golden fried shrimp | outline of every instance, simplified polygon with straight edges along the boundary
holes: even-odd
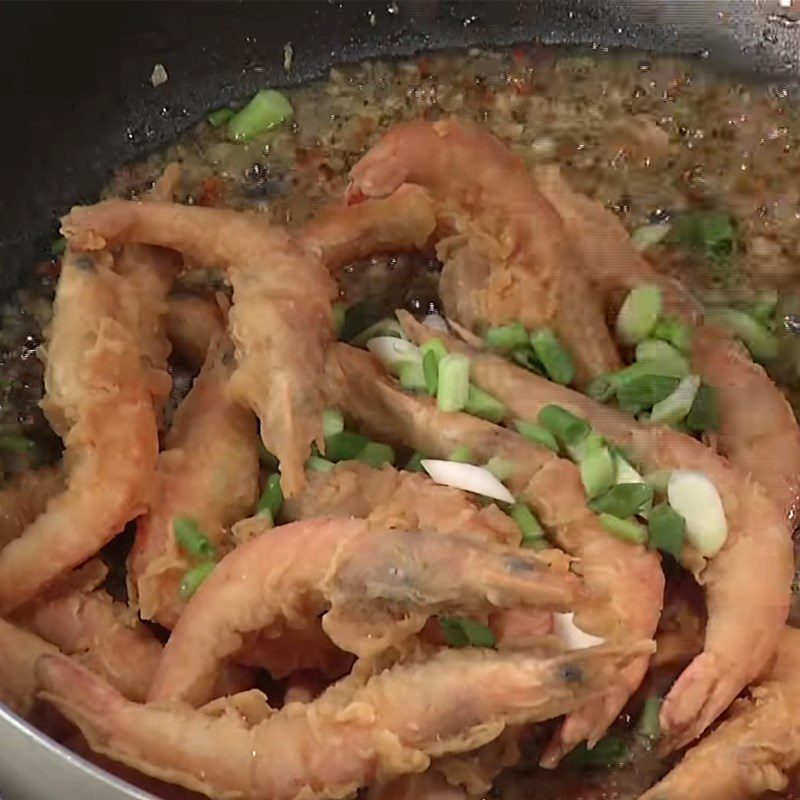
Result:
[[[11,479],[0,492],[0,550],[6,545],[20,536],[23,532],[45,509],[48,502],[64,489],[64,477],[61,465],[57,464],[22,473]]]
[[[318,257],[333,275],[348,264],[379,252],[393,252],[423,249],[436,228],[436,218],[433,198],[423,187],[408,184],[401,186],[388,197],[365,201],[356,206],[348,205],[334,205],[327,207],[302,229],[299,239],[303,246]]]
[[[331,472],[311,474],[306,491],[299,497],[284,504],[283,512],[289,520],[306,520],[318,517],[355,517],[369,520],[375,528],[414,530],[433,529],[440,533],[456,533],[508,545],[519,545],[521,535],[518,526],[493,503],[484,507],[464,492],[433,483],[427,476],[386,467],[379,469],[355,461],[339,463]]]
[[[554,167],[537,172],[540,185],[561,216],[577,247],[584,250],[588,275],[606,299],[614,303],[627,290],[643,283],[656,283],[662,288],[666,309],[695,325],[692,346],[692,368],[717,390],[721,413],[718,443],[720,451],[745,471],[751,473],[783,508],[793,521],[800,502],[800,430],[788,401],[763,369],[752,361],[744,349],[725,332],[699,323],[700,307],[683,287],[675,281],[660,274],[636,249],[621,224],[612,213],[595,201],[571,191]]]
[[[576,357],[580,382],[618,368],[621,364],[598,301],[588,283],[581,261],[557,213],[535,185],[522,162],[486,131],[450,120],[431,123],[420,120],[395,125],[351,171],[350,200],[387,197],[405,182],[429,189],[437,205],[437,252],[444,266],[439,290],[448,315],[472,329],[515,321],[531,328],[551,324]]]
[[[580,629],[606,637],[654,635],[662,607],[664,579],[657,553],[620,541],[605,531],[588,507],[577,466],[509,431],[469,415],[441,412],[432,400],[411,395],[401,390],[367,353],[339,344],[333,351],[328,370],[332,393],[340,406],[367,433],[381,440],[406,444],[432,458],[448,458],[456,447],[467,446],[478,463],[497,455],[511,462],[515,469],[507,484],[513,493],[529,503],[562,549],[579,559],[581,572],[594,601],[575,610]],[[564,724],[557,744],[547,756],[550,764],[583,739],[598,740],[641,681],[647,669],[646,657],[628,666],[621,685],[611,688],[602,703],[570,716]]]
[[[150,694],[150,700],[179,699],[198,705],[205,700],[220,663],[243,647],[245,635],[271,629],[300,628],[327,610],[323,623],[326,633],[340,647],[361,657],[374,655],[419,632],[430,615],[449,609],[481,614],[501,606],[530,605],[560,609],[568,609],[577,591],[577,579],[563,569],[552,569],[545,559],[529,551],[487,544],[462,536],[375,530],[366,521],[338,519],[292,523],[261,534],[227,555],[192,597],[171,636]]]
[[[249,797],[253,800],[306,800],[345,797],[370,782],[385,782],[404,774],[425,771],[433,758],[474,749],[498,737],[507,725],[541,721],[568,712],[602,690],[622,666],[652,650],[652,642],[590,649],[545,659],[527,654],[478,650],[442,651],[421,662],[400,664],[369,678],[346,678],[309,704],[291,704],[270,715],[265,703],[262,714],[236,714],[230,701],[226,713],[216,716],[175,704],[165,708],[155,705],[139,705],[127,701],[99,678],[64,656],[48,656],[40,659],[36,669],[43,688],[41,696],[79,726],[93,749],[148,774],[199,791],[213,798]]]
[[[47,654],[58,654],[58,649],[34,634],[0,618],[0,702],[25,719],[33,711],[36,701],[35,695],[38,687],[33,668],[40,657]]]
[[[786,788],[789,774],[800,765],[800,724],[797,717],[797,709],[800,704],[800,631],[785,627],[778,646],[776,661],[765,678],[750,690],[750,697],[736,702],[731,712],[718,728],[687,752],[679,764],[661,781],[641,796],[639,800],[747,800],[760,797],[768,792],[781,792]]]
[[[90,207],[75,208],[62,220],[62,230],[75,247],[90,250],[127,242],[139,242],[176,249],[199,265],[224,268],[233,284],[234,304],[228,316],[238,364],[229,384],[233,398],[254,410],[261,422],[261,433],[265,446],[279,458],[283,488],[286,497],[295,496],[305,485],[304,464],[314,441],[323,448],[322,411],[325,404],[319,381],[327,348],[333,336],[331,301],[336,289],[322,263],[293,242],[286,232],[249,215],[227,210],[184,206],[168,203],[109,200]]]
[[[641,425],[629,416],[598,403],[585,396],[534,375],[494,355],[472,353],[472,376],[476,384],[489,390],[508,406],[513,417],[535,421],[542,407],[554,402],[585,417],[597,431],[616,445],[626,449],[646,470],[683,469],[701,472],[713,482],[721,498],[729,530],[723,550],[706,562],[688,564],[705,590],[708,619],[703,650],[674,685],[662,708],[662,724],[669,744],[678,747],[699,736],[749,682],[759,676],[771,658],[787,615],[793,569],[791,533],[785,516],[776,502],[749,476],[694,439],[666,427]],[[411,338],[418,341],[428,336],[424,328],[403,317],[404,326]],[[458,348],[457,341],[445,336],[447,347]]]
[[[211,300],[193,295],[172,294],[168,299],[167,334],[176,355],[190,366],[199,369],[204,362],[212,342],[224,333],[226,324],[224,315],[218,304]]]
[[[138,294],[130,282],[112,270],[108,254],[78,255],[69,249],[63,261],[46,352],[45,397],[42,405],[53,428],[64,438],[65,447],[66,490],[48,503],[45,511],[17,538],[0,551],[0,612],[7,613],[33,598],[40,589],[66,571],[89,558],[145,508],[152,484],[158,450],[158,432],[151,391],[152,368],[145,362],[137,334],[124,323],[123,307],[131,308],[139,302]]]
[[[78,656],[82,663],[103,677],[127,698],[139,702],[144,702],[162,652],[161,644],[123,603],[114,601],[105,591],[74,590],[55,593],[23,611],[16,619],[25,627],[66,654]]]
[[[251,411],[229,397],[228,388],[234,362],[232,348],[226,338],[212,344],[203,367],[177,412],[159,458],[154,495],[147,513],[138,519],[136,537],[128,562],[128,583],[131,596],[135,599],[142,617],[173,628],[184,606],[179,590],[182,578],[191,565],[176,541],[174,526],[177,517],[190,517],[217,548],[227,549],[229,527],[253,511],[258,495],[258,438],[255,420]]]

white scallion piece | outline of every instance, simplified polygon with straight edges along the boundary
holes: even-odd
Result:
[[[651,423],[673,424],[682,421],[688,414],[693,404],[701,383],[701,378],[696,375],[688,375],[682,379],[673,392],[661,401],[653,406],[650,418]]]
[[[449,331],[446,320],[441,315],[434,313],[426,315],[423,321],[424,326],[433,330],[447,333]]]
[[[655,326],[662,311],[662,297],[660,289],[653,285],[643,285],[630,291],[626,297],[619,312],[616,327],[617,333],[621,341],[626,344],[635,344],[647,338]]]
[[[629,484],[646,483],[644,477],[634,468],[630,464],[627,460],[617,453],[614,453],[614,462],[616,469],[616,484]]]
[[[371,339],[366,343],[367,349],[377,357],[387,371],[395,376],[399,374],[400,365],[405,362],[422,362],[422,356],[418,347],[409,341],[391,336],[379,336]]]
[[[422,459],[421,465],[431,478],[437,483],[477,494],[507,503],[515,503],[514,497],[504,485],[486,468],[465,463],[431,459]]]
[[[670,475],[667,486],[667,498],[670,506],[683,517],[686,523],[686,531],[687,539],[701,555],[708,557],[716,555],[725,543],[728,533],[728,527],[721,499],[714,485],[704,473],[686,470],[674,470]]]
[[[585,632],[576,626],[574,619],[574,614],[570,612],[568,613],[554,613],[554,632],[564,643],[568,650],[575,650],[584,649],[602,644],[604,643],[604,639]]]
[[[637,250],[641,252],[658,243],[664,239],[670,231],[671,227],[670,223],[656,223],[652,224],[647,224],[635,229],[631,236],[631,240]]]

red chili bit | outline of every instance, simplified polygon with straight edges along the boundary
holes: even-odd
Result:
[[[218,178],[207,178],[201,185],[197,197],[197,205],[202,206],[215,206],[219,198],[220,188],[220,182]]]

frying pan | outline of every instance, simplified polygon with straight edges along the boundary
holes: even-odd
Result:
[[[4,118],[0,130],[0,298],[6,297],[55,234],[58,218],[72,203],[92,201],[114,168],[169,143],[212,108],[253,93],[258,88],[296,84],[321,76],[334,64],[372,58],[395,58],[423,51],[536,42],[586,47],[603,52],[619,48],[687,54],[754,80],[777,80],[789,87],[800,77],[800,21],[780,0],[534,0],[527,2],[443,2],[439,0],[381,0],[366,2],[165,2],[7,2],[0,4],[0,84]],[[74,756],[0,706],[0,799],[5,800],[48,800],[55,797],[89,800],[144,800],[152,797]],[[149,81],[156,63],[165,66],[169,81],[156,88]],[[283,69],[283,46],[291,41],[295,56],[290,73]]]

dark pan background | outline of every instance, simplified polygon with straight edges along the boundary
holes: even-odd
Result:
[[[57,219],[72,203],[92,201],[113,168],[167,143],[211,108],[265,87],[307,81],[323,74],[332,64],[374,57],[398,57],[425,50],[538,42],[688,53],[749,75],[791,80],[800,74],[800,26],[774,2],[743,0],[534,0],[527,2],[448,2],[424,0],[238,2],[6,2],[0,2],[0,94],[3,118],[0,128],[0,290],[8,288],[56,234]],[[149,81],[154,63],[164,63],[170,80],[156,89]],[[282,69],[284,43],[294,45],[294,65],[289,75]]]

